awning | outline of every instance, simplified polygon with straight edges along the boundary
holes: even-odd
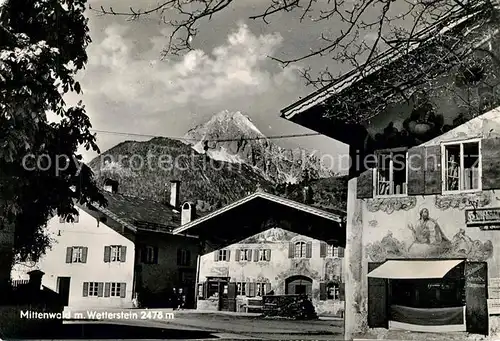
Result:
[[[367,276],[373,278],[398,279],[431,279],[442,278],[452,269],[464,261],[465,260],[388,260],[377,268],[372,271]]]

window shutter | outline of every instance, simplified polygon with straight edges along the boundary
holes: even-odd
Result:
[[[219,261],[219,257],[220,251],[218,250],[216,251],[214,251],[214,260],[215,262]]]
[[[441,153],[441,145],[435,145],[433,146],[429,146],[425,148],[426,153],[425,174],[425,194],[429,195],[442,193]]]
[[[104,284],[103,282],[99,282],[98,285],[98,297],[103,297],[103,290]]]
[[[203,297],[204,299],[208,298],[208,287],[207,282],[204,282],[203,285]]]
[[[386,279],[374,278],[368,277],[368,326],[371,328],[388,328],[387,294],[387,286]],[[382,263],[368,263],[368,273],[379,267]]]
[[[322,282],[320,282],[320,300],[326,300],[327,297],[326,292],[326,283]]]
[[[481,150],[480,150],[482,161],[482,190],[489,190],[500,189],[500,138],[489,138],[481,140]]]
[[[325,242],[321,242],[320,245],[320,256],[321,258],[325,258],[326,257],[327,249],[327,244]]]
[[[357,181],[357,198],[359,199],[372,198],[374,189],[373,186],[373,169],[367,169],[358,176]]]
[[[83,285],[83,297],[88,297],[89,283],[90,282],[84,282]]]
[[[229,250],[227,250],[227,261],[230,261],[231,257],[230,259],[231,251]]]
[[[252,259],[252,250],[250,250],[252,249],[248,250],[248,260],[251,261]]]
[[[190,266],[191,264],[191,252],[188,250],[186,250],[186,266]]]
[[[256,283],[254,282],[249,282],[248,285],[248,297],[254,297],[255,295],[255,289]]]
[[[104,251],[104,262],[110,262],[111,247],[109,246],[105,246]]]
[[[177,265],[182,265],[182,251],[181,249],[177,249]]]
[[[158,264],[159,254],[159,249],[156,245],[154,248],[154,253],[153,251],[154,255],[153,264]]]
[[[340,258],[344,258],[345,250],[346,249],[342,247],[338,247],[338,257]]]
[[[120,296],[121,298],[125,298],[126,296],[126,283],[120,283]]]
[[[82,262],[85,263],[87,262],[88,248],[89,247],[83,247],[82,254]]]
[[[66,256],[66,263],[71,263],[72,261],[72,254],[73,248],[71,247],[67,247]]]
[[[108,283],[105,283],[104,292],[104,297],[110,297],[110,283],[106,282]]]
[[[421,195],[425,194],[425,172],[424,168],[425,148],[423,147],[415,147],[408,150],[408,190],[407,188],[408,195]]]
[[[306,258],[312,258],[312,242],[307,242],[306,245]]]
[[[268,256],[267,261],[270,261],[271,259],[271,249],[268,249],[267,252],[268,252]]]
[[[289,258],[294,258],[295,248],[295,244],[293,242],[289,242],[288,258],[291,259]]]
[[[254,262],[258,262],[259,260],[259,253],[261,252],[265,252],[264,250],[260,251],[261,250],[256,249],[254,253]]]
[[[341,301],[345,301],[345,283],[340,283],[339,286],[339,300]]]
[[[121,246],[120,258],[120,262],[126,262],[126,255],[127,247],[125,246]]]
[[[465,290],[466,312],[466,331],[473,334],[477,334],[488,335],[489,329],[489,320],[487,298],[488,298],[487,279],[488,271],[486,262],[467,262],[465,265]],[[469,275],[472,271],[474,275]]]
[[[265,283],[265,293],[266,295],[270,293],[271,291],[271,283]]]
[[[236,261],[240,261],[241,259],[241,250],[237,249],[235,252]]]

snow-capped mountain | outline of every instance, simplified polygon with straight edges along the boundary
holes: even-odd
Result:
[[[323,166],[318,157],[311,152],[303,149],[288,149],[280,147],[267,138],[254,124],[249,117],[239,112],[222,111],[214,116],[207,122],[197,126],[188,131],[184,138],[198,153],[204,153],[205,141],[209,141],[207,153],[212,159],[233,163],[245,163],[258,171],[266,178],[277,183],[289,182],[295,183],[300,181],[305,169],[307,169],[311,177],[318,178],[323,178],[335,176],[333,171]]]

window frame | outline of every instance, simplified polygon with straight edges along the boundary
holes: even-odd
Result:
[[[228,256],[228,250],[226,249],[222,249],[218,250],[218,255],[217,260],[219,262],[227,262],[229,261]],[[221,255],[224,255],[224,259],[222,259]]]
[[[392,149],[385,149],[379,150],[375,152],[376,160],[376,167],[374,167],[372,171],[373,175],[373,197],[376,198],[402,197],[407,197],[408,195],[409,163],[408,152],[408,148],[394,148]],[[406,193],[400,194],[392,194],[384,195],[378,194],[378,182],[379,168],[378,164],[379,160],[379,156],[382,154],[390,154],[389,169],[389,175],[390,193],[394,193],[394,168],[393,153],[405,152],[406,180]]]
[[[88,287],[87,296],[90,297],[99,297],[99,282],[88,282]],[[95,295],[91,294],[95,291]]]
[[[339,258],[339,247],[334,245],[331,245],[327,244],[326,258]]]
[[[236,289],[237,296],[247,296],[248,292],[248,287],[247,282],[236,282]]]
[[[271,259],[271,249],[259,249],[259,257],[258,261],[261,262],[269,262]],[[268,255],[268,257],[265,256]]]
[[[292,257],[298,259],[302,259],[306,258],[307,251],[306,253],[307,246],[307,244],[305,241],[301,240],[294,242],[294,257]],[[300,254],[301,255],[297,256],[297,245],[301,243]],[[303,244],[303,248],[302,246]]]
[[[110,262],[121,262],[121,259],[122,245],[110,245]],[[113,250],[117,250],[116,255],[116,259],[113,258]]]
[[[470,139],[441,142],[441,191],[443,195],[457,194],[468,193],[474,193],[482,191],[482,149],[481,138],[472,138]],[[470,143],[478,143],[478,189],[470,189],[466,190],[462,189],[464,186],[464,145]],[[459,144],[460,148],[460,163],[459,186],[459,190],[446,190],[447,175],[447,171],[446,148],[449,146],[454,146]]]
[[[330,283],[326,284],[326,300],[337,301],[341,300],[340,299],[340,285],[337,283]],[[333,298],[329,298],[330,288],[334,287],[334,293]]]
[[[142,262],[142,263],[149,264],[154,264],[155,262],[155,247],[150,245],[147,245],[143,248],[145,248],[146,259],[143,261]],[[151,255],[150,253],[151,250]]]
[[[176,265],[179,266],[190,266],[190,265],[188,261],[191,257],[190,252],[191,251],[185,248],[180,248],[178,252],[180,252],[180,260],[179,264]],[[188,256],[189,253],[189,258]]]
[[[249,248],[241,248],[243,249],[239,249],[239,254],[240,256],[238,260],[240,262],[247,262],[252,261],[252,257],[250,254],[251,249]]]
[[[121,283],[117,282],[111,282],[110,285],[109,297],[121,298],[121,292],[122,288],[121,287]],[[113,289],[113,284],[116,287],[114,288]],[[113,295],[113,291],[114,289],[114,293]]]
[[[71,259],[71,263],[84,263],[83,260],[83,253],[84,247],[82,246],[73,246],[72,249]],[[74,251],[78,251],[79,255],[79,258],[77,259],[76,260],[75,255],[78,254]]]

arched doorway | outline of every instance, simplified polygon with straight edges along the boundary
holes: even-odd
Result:
[[[307,294],[305,295],[312,296],[312,279],[305,276],[298,275],[296,276],[291,276],[285,280],[285,294],[291,295]]]

